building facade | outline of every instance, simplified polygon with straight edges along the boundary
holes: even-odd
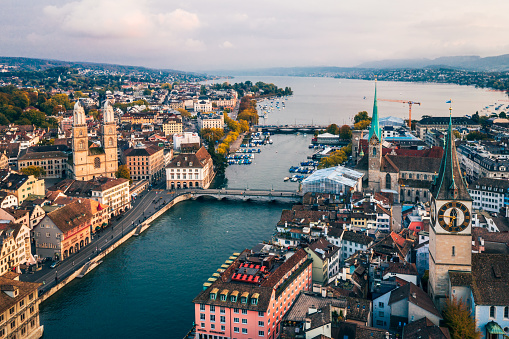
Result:
[[[469,192],[473,200],[473,208],[495,213],[501,213],[502,209],[509,206],[509,180],[490,178],[482,178],[469,185]]]
[[[43,168],[45,172],[40,178],[45,178],[49,179],[54,178],[65,178],[67,175],[67,162],[68,156],[64,153],[60,151],[39,152],[29,152],[23,151],[18,160],[18,166],[19,170],[31,166],[35,166]],[[26,150],[30,151],[30,148]]]
[[[164,148],[154,145],[138,145],[133,148],[127,149],[124,153],[126,164],[130,171],[131,178],[136,181],[141,180],[147,180],[151,182],[161,179],[164,175]]]
[[[208,188],[214,177],[214,172],[212,158],[205,148],[203,146],[195,153],[186,153],[176,156],[166,168],[166,186],[168,190],[197,187],[202,188]]]

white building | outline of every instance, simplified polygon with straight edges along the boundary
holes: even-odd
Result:
[[[198,129],[200,130],[206,128],[212,128],[223,129],[224,127],[224,116],[222,112],[220,113],[213,113],[207,114],[199,113],[197,116]]]
[[[337,166],[315,171],[315,172],[302,181],[302,193],[311,192],[321,193],[340,194],[344,194],[351,189],[354,191],[362,191],[362,179],[364,175],[363,173],[341,166]]]
[[[193,108],[195,112],[208,112],[212,111],[212,102],[208,99],[201,99],[203,100],[198,100],[193,103]]]
[[[366,251],[369,246],[373,243],[373,238],[368,236],[363,233],[359,233],[351,231],[344,230],[336,228],[330,228],[327,232],[326,239],[332,244],[339,247],[339,254],[341,263],[345,263],[343,262],[352,255],[359,251]]]
[[[131,208],[130,196],[129,189],[129,180],[122,178],[115,179],[110,179],[105,183],[92,189],[92,199],[104,205],[108,205],[109,213],[114,215],[118,215],[122,213]]]
[[[469,185],[468,190],[473,200],[473,208],[487,211],[489,212],[500,213],[502,208],[506,205],[505,200],[507,195],[508,203],[509,205],[509,180],[504,179],[486,178],[482,178]]]
[[[181,146],[181,144],[200,144],[200,137],[197,133],[189,132],[185,132],[183,133],[177,133],[173,135],[173,141],[174,149],[176,150],[180,150]]]

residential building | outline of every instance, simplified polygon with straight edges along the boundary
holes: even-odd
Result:
[[[22,204],[25,199],[30,195],[45,195],[45,183],[44,179],[37,179],[32,175],[24,175],[11,172],[5,177],[0,181],[0,190],[13,195],[17,198],[18,204]]]
[[[345,260],[354,254],[360,251],[363,252],[367,250],[369,246],[373,243],[374,239],[360,232],[349,231],[336,228],[330,228],[327,234],[327,240],[332,244],[333,244],[340,248],[339,253],[341,263],[343,264]]]
[[[109,215],[107,212],[107,206],[101,204],[93,200],[87,199],[73,199],[70,203],[54,211],[48,213],[34,229],[35,241],[35,245],[37,253],[40,257],[50,257],[56,260],[63,260],[90,243],[92,230],[99,228],[109,220]]]
[[[425,117],[416,123],[416,130],[418,135],[420,139],[424,139],[425,134],[431,129],[442,130],[447,130],[449,123],[449,117]],[[480,124],[476,123],[471,119],[466,117],[452,117],[452,123],[451,125],[453,129],[466,128],[470,130],[480,130]]]
[[[204,284],[204,290],[193,300],[195,308],[196,338],[202,339],[215,337],[219,339],[232,338],[279,338],[282,320],[301,291],[309,290],[312,283],[312,261],[303,249],[293,252],[289,252],[278,260],[276,256],[269,253],[263,253],[264,257],[247,249],[233,260],[214,282]]]
[[[20,272],[19,265],[27,263],[31,259],[30,236],[30,231],[27,225],[19,223],[0,223],[0,244],[1,248],[0,257],[0,275],[10,271]]]
[[[0,336],[7,338],[27,338],[32,339],[41,338],[43,334],[43,327],[39,321],[39,308],[40,300],[38,296],[38,288],[43,284],[37,283],[25,282],[19,281],[19,275],[12,272],[8,272],[0,276]]]
[[[339,248],[331,244],[324,238],[319,238],[304,249],[311,257],[313,261],[313,282],[322,285],[326,285],[333,281],[339,272],[340,262]]]
[[[126,164],[130,170],[131,178],[136,181],[141,180],[149,180],[149,182],[157,181],[163,177],[164,173],[164,149],[156,145],[151,145],[139,144],[132,148],[127,149],[124,153]]]
[[[469,182],[473,182],[481,178],[496,178],[509,179],[509,156],[506,152],[504,147],[499,145],[495,146],[486,142],[476,144],[462,144],[457,147],[457,156],[463,173],[465,173],[465,179]]]
[[[18,200],[16,196],[10,193],[4,191],[0,191],[0,208],[18,207]]]
[[[501,213],[502,208],[509,207],[509,180],[505,179],[487,178],[481,178],[469,185],[468,189],[473,201],[472,206],[473,208],[495,213]]]
[[[210,128],[223,129],[224,127],[224,116],[222,112],[218,112],[220,113],[207,113],[209,114],[202,113],[198,113],[197,117],[198,129],[200,130],[206,128]]]
[[[166,137],[170,135],[181,133],[183,132],[183,126],[181,118],[174,116],[176,117],[170,117],[165,119],[162,124],[162,130],[165,136]]]
[[[212,158],[203,145],[196,153],[186,153],[176,156],[166,168],[166,186],[168,190],[193,187],[208,188],[213,179],[215,174],[214,172]]]
[[[22,151],[18,160],[18,170],[31,166],[36,166],[44,169],[45,173],[39,178],[65,178],[67,175],[67,165],[68,155],[61,151],[32,151],[33,147]]]
[[[208,112],[212,111],[212,102],[208,99],[200,99],[193,102],[193,108],[194,112]]]
[[[449,331],[447,327],[439,327],[426,317],[425,317],[418,320],[408,324],[403,328],[403,339],[427,338],[440,339],[450,339],[451,337]]]
[[[202,143],[201,142],[200,136],[196,133],[190,132],[182,132],[184,133],[179,133],[173,134],[173,145],[175,150],[179,150],[181,149],[181,145],[186,144],[197,144],[198,146]]]

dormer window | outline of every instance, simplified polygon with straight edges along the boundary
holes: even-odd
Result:
[[[239,293],[238,291],[233,291],[231,294],[230,300],[232,301],[230,302],[237,302],[237,297]]]
[[[190,167],[193,166],[193,162],[190,162],[189,165]]]
[[[229,291],[225,289],[225,290],[222,291],[220,295],[220,299],[221,301],[225,301],[227,300],[227,296]]]
[[[258,301],[259,295],[258,293],[254,293],[251,299],[251,305],[257,305]]]
[[[216,300],[217,298],[217,294],[219,290],[216,288],[214,288],[210,293],[210,299],[212,300]]]
[[[177,162],[177,166],[179,166],[180,168],[181,164],[180,162],[179,162]]]
[[[241,296],[241,303],[246,304],[247,304],[248,300],[249,294],[248,292],[244,292]]]

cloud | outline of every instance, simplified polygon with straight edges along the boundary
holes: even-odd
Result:
[[[224,41],[221,45],[220,43],[220,48],[229,49],[234,47],[234,46],[231,42],[227,41]]]

